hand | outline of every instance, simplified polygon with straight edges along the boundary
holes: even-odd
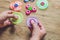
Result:
[[[45,36],[46,32],[44,27],[41,23],[40,21],[39,24],[39,25],[32,20],[31,23],[33,25],[33,29],[32,36],[30,39],[31,40],[40,40]]]
[[[0,13],[0,28],[4,27],[11,24],[10,20],[9,19],[9,18],[13,18],[17,19],[17,18],[13,13],[12,15],[13,11],[9,10],[10,11],[7,11]]]

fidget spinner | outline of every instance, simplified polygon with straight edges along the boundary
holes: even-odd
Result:
[[[10,4],[10,9],[16,11],[20,11],[22,8],[22,3],[18,1],[15,1]]]
[[[48,1],[46,0],[38,0],[36,4],[39,8],[43,10],[44,9],[48,8]]]
[[[30,4],[28,4],[24,7],[27,9],[25,13],[27,14],[25,15],[29,15],[33,12],[36,12],[36,10],[37,12],[36,7],[31,7]]]
[[[29,17],[27,20],[27,24],[28,28],[32,31],[33,27],[32,28],[31,22],[32,20],[36,23],[38,24],[39,22],[37,18],[35,17]]]
[[[22,22],[23,18],[23,17],[22,13],[18,12],[14,12],[12,13],[18,17],[18,19],[11,18],[10,20],[11,20],[13,24],[18,24]]]

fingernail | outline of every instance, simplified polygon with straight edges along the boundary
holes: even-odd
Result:
[[[34,20],[31,20],[31,23],[34,23]]]

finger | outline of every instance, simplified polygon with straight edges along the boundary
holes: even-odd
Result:
[[[45,30],[45,29],[41,22],[39,22],[39,26],[41,30]]]
[[[8,18],[12,18],[17,19],[18,17],[16,15],[12,14],[8,14],[7,17]]]
[[[8,21],[10,20],[6,20],[3,24],[0,24],[0,28],[6,27],[7,26],[12,24]]]
[[[7,19],[4,23],[4,26],[11,25],[11,22],[8,20]]]
[[[15,11],[9,11],[8,14],[11,14]]]
[[[15,11],[10,10],[5,12],[9,13],[7,14],[11,14]]]
[[[9,10],[7,11],[2,12],[5,14],[6,12],[6,14],[10,14],[14,11]]]
[[[33,21],[35,20],[31,20],[31,23],[33,27],[33,29],[38,29],[39,27],[36,22]]]

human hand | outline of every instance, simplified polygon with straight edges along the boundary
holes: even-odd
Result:
[[[13,13],[12,15],[13,11],[9,10],[10,11],[5,11],[1,13],[0,14],[0,28],[2,28],[6,26],[11,24],[10,20],[8,19],[11,18],[17,19],[17,15],[16,17]]]
[[[31,23],[33,27],[32,36],[30,39],[31,40],[41,40],[46,34],[45,28],[44,27],[41,23],[40,21],[39,24],[39,25],[32,20]]]

